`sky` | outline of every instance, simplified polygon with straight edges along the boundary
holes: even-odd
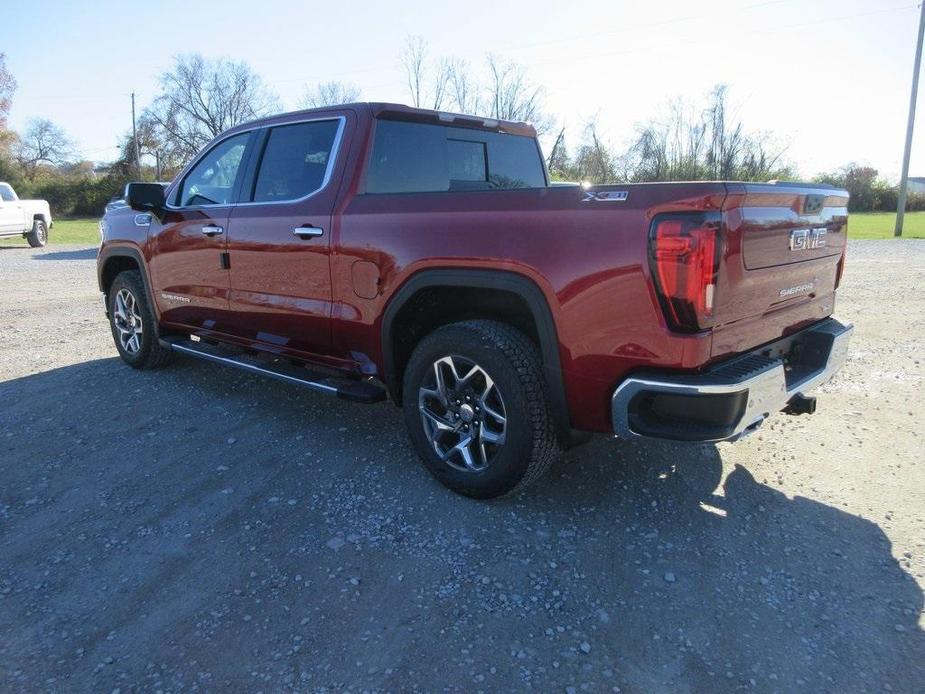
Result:
[[[733,111],[749,131],[771,131],[804,178],[853,162],[870,165],[892,180],[900,175],[919,11],[915,0],[740,0],[567,2],[542,0],[478,3],[282,0],[239,1],[165,0],[147,3],[101,0],[9,0],[0,29],[0,47],[18,84],[10,119],[13,129],[23,129],[31,117],[49,118],[64,128],[86,160],[106,161],[116,157],[119,138],[131,128],[130,94],[135,91],[139,111],[157,95],[159,75],[170,68],[175,55],[193,52],[247,62],[279,96],[286,110],[295,109],[306,86],[333,79],[357,85],[366,101],[409,102],[400,56],[409,34],[424,37],[431,56],[458,58],[481,70],[487,53],[524,65],[531,80],[544,88],[546,110],[567,130],[567,142],[576,145],[586,124],[595,117],[608,143],[619,148],[631,140],[636,125],[664,114],[666,104],[678,97],[697,107],[716,83],[728,84]],[[910,175],[925,175],[925,99],[919,98],[920,124],[914,139]]]

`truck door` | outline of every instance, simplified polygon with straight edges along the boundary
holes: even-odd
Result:
[[[229,136],[211,147],[189,171],[176,189],[172,191],[161,220],[153,216],[149,233],[152,256],[150,263],[155,298],[163,321],[219,333],[227,331],[229,278],[225,254],[229,229],[229,218],[238,195],[254,132],[245,132]]]
[[[24,230],[24,215],[21,203],[18,200],[12,189],[9,185],[0,183],[0,233],[7,232],[20,232]]]
[[[271,126],[261,131],[240,203],[232,210],[227,240],[230,269],[230,305],[234,335],[273,350],[284,350],[305,355],[325,354],[330,348],[331,336],[332,293],[329,260],[331,245],[331,216],[337,192],[333,174],[338,147],[347,119],[329,116]]]

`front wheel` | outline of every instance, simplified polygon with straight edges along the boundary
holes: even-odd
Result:
[[[140,273],[134,270],[120,272],[113,281],[108,294],[108,310],[114,342],[121,358],[132,367],[138,369],[158,368],[168,362],[172,353],[158,342],[154,309],[149,305]]]
[[[48,229],[46,223],[41,220],[35,220],[31,231],[25,235],[30,246],[34,248],[44,247],[47,243],[48,239]]]
[[[415,350],[406,368],[403,385],[404,415],[413,444],[428,470],[447,487],[460,494],[483,499],[497,497],[519,490],[540,477],[560,454],[548,406],[540,356],[535,345],[519,331],[505,324],[487,320],[475,320],[447,325],[426,336]]]

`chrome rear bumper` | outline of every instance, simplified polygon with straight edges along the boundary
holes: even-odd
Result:
[[[844,364],[853,327],[829,318],[793,335],[717,365],[700,374],[693,375],[637,374],[621,383],[612,396],[612,421],[615,434],[624,438],[648,437],[687,441],[734,441],[756,429],[768,416],[785,408],[795,397],[828,381]]]

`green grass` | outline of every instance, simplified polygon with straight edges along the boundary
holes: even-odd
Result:
[[[55,219],[53,227],[49,233],[49,245],[69,244],[98,245],[100,240],[98,218],[76,218],[74,219]],[[0,239],[0,246],[28,246],[26,240],[19,237]]]
[[[849,213],[848,232],[849,239],[889,239],[893,238],[896,214],[884,212]],[[925,212],[906,212],[904,219],[904,228],[902,238],[925,238]]]
[[[55,221],[49,236],[50,244],[81,244],[98,245],[100,240],[99,227],[99,221],[96,217],[88,219],[64,219]]]

